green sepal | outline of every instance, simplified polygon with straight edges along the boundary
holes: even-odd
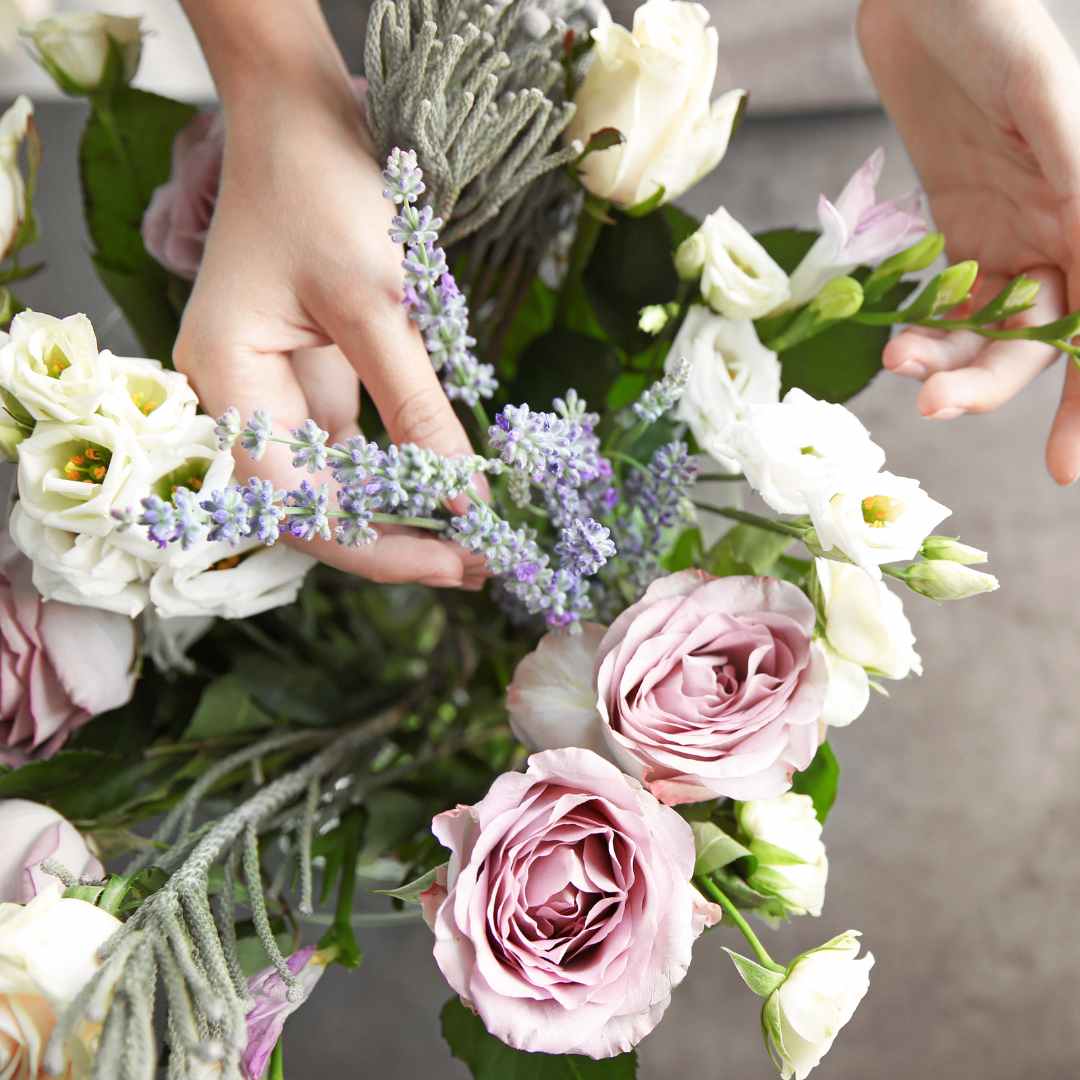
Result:
[[[728,954],[743,980],[753,993],[763,998],[769,998],[782,983],[786,977],[786,972],[774,971],[724,946],[724,951]]]
[[[695,843],[696,859],[693,872],[694,876],[707,876],[737,860],[750,855],[751,851],[734,839],[712,821],[693,821],[690,823]]]
[[[392,898],[407,902],[418,903],[421,894],[435,884],[439,870],[443,869],[449,864],[444,862],[412,881],[393,889],[382,889],[370,890],[375,894],[388,896]]]
[[[633,218],[644,217],[656,209],[663,203],[666,193],[666,187],[659,184],[657,189],[652,195],[628,208],[623,211],[627,216]]]

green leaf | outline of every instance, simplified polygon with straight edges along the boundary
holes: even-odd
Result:
[[[515,402],[527,402],[536,409],[550,410],[553,398],[563,396],[569,388],[574,387],[584,399],[595,407],[603,406],[609,388],[619,372],[619,362],[614,349],[606,343],[563,328],[556,328],[533,342],[521,356],[518,376],[510,386],[510,398]]]
[[[47,760],[31,762],[18,768],[0,771],[0,798],[32,798],[39,801],[48,801],[49,795],[91,775],[97,766],[106,760],[106,755],[98,751],[84,750],[67,750],[59,753]]]
[[[345,814],[337,831],[340,838],[340,872],[338,897],[333,924],[318,944],[320,949],[336,949],[336,962],[348,968],[357,968],[363,958],[351,924],[355,895],[357,872],[363,826],[363,811],[357,808]]]
[[[693,874],[697,876],[708,876],[716,870],[726,866],[738,859],[752,855],[748,849],[726,833],[715,823],[708,821],[692,821],[691,826],[695,841],[696,859]]]
[[[672,231],[665,214],[651,214],[637,219],[619,214],[613,225],[602,228],[584,274],[585,289],[598,321],[615,343],[630,352],[637,352],[649,344],[650,338],[638,328],[639,309],[650,304],[667,302],[676,296],[680,285],[673,263],[674,242]]]
[[[757,995],[767,999],[783,982],[786,973],[773,971],[744,956],[724,946],[724,951],[728,954],[747,986]]]
[[[360,853],[360,862],[367,863],[391,852],[414,835],[419,828],[430,823],[431,816],[423,800],[414,795],[391,788],[371,792],[365,801],[366,820],[363,847]]]
[[[684,530],[679,536],[670,550],[661,560],[663,568],[670,572],[677,572],[697,565],[703,554],[703,543],[700,530],[695,527]]]
[[[589,154],[609,149],[622,144],[627,140],[620,130],[614,127],[605,127],[594,132],[590,135],[581,154],[574,163],[576,165],[581,163]]]
[[[684,240],[697,231],[701,224],[698,219],[675,206],[668,204],[660,211],[666,221],[671,232],[672,249],[677,248]]]
[[[502,374],[513,376],[516,372],[521,354],[532,342],[551,329],[554,324],[558,295],[537,275],[531,282],[525,298],[518,308],[502,343],[499,353],[499,367]]]
[[[840,769],[839,764],[828,742],[822,743],[808,768],[793,777],[792,791],[809,795],[813,801],[816,814],[820,822],[824,823],[836,799]]]
[[[758,233],[756,238],[770,255],[786,273],[791,274],[819,237],[819,233],[815,231],[785,228]]]
[[[211,682],[204,691],[190,723],[182,736],[184,740],[199,740],[239,734],[263,729],[272,725],[272,719],[256,705],[244,684],[233,675],[225,675]]]
[[[662,202],[666,193],[665,185],[659,185],[652,195],[628,208],[624,211],[627,216],[635,218],[643,217],[653,212]]]
[[[738,524],[727,532],[705,555],[703,566],[711,574],[718,576],[727,576],[739,574],[758,575],[769,574],[778,560],[794,542],[793,538],[781,535],[746,524]]]
[[[195,114],[194,107],[129,87],[119,87],[93,106],[81,143],[79,159],[87,225],[94,248],[94,263],[104,285],[125,314],[147,352],[168,365],[179,324],[179,310],[174,300],[175,279],[146,252],[141,235],[141,222],[154,190],[169,178],[173,139]]]
[[[371,890],[374,894],[383,895],[407,902],[419,902],[420,895],[435,883],[439,870],[445,868],[448,864],[444,863],[439,866],[433,868],[419,878],[393,889],[383,889]]]
[[[479,1017],[469,1010],[455,997],[446,1004],[441,1012],[442,1031],[453,1055],[467,1065],[475,1080],[635,1080],[637,1073],[637,1060],[634,1052],[599,1061],[577,1055],[553,1055],[523,1052],[510,1048],[488,1033]]]

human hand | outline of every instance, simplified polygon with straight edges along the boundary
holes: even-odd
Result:
[[[1021,272],[1042,284],[1035,307],[1005,324],[1010,327],[1044,324],[1080,307],[1080,127],[1073,118],[1080,96],[1080,64],[1049,15],[1036,0],[915,0],[901,5],[888,0],[863,0],[858,23],[861,46],[885,105],[903,137],[925,187],[936,224],[945,235],[951,260],[977,259],[982,269],[974,300],[987,300]],[[998,409],[1059,358],[1052,346],[1027,341],[989,341],[971,332],[945,333],[913,327],[896,336],[885,350],[884,363],[891,371],[924,381],[917,404],[925,417],[941,420]],[[1067,360],[1063,395],[1047,444],[1046,465],[1057,483],[1068,484],[1080,479],[1080,368]]]
[[[469,442],[436,377],[420,336],[401,303],[401,250],[387,236],[393,208],[382,196],[382,176],[344,68],[329,62],[317,78],[305,77],[261,95],[249,83],[234,96],[223,90],[227,134],[222,181],[203,259],[175,349],[176,366],[189,377],[205,408],[216,416],[233,404],[244,417],[263,407],[280,427],[294,427],[310,416],[337,441],[356,432],[361,382],[370,394],[394,441],[419,443],[451,456],[470,452]],[[303,548],[338,568],[378,581],[419,581],[430,585],[479,587],[483,579],[482,562],[454,545],[409,530],[393,528],[373,544],[356,550],[320,540]],[[274,445],[257,464],[241,453],[237,463],[242,475],[260,475],[284,490],[296,484],[288,449]]]

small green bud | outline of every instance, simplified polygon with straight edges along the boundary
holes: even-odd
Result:
[[[954,538],[931,535],[925,540],[921,549],[922,556],[928,560],[943,560],[966,565],[982,564],[988,562],[988,553],[982,550],[963,543]]]
[[[18,462],[18,445],[28,436],[29,432],[12,421],[6,414],[0,413],[0,459],[13,463]]]
[[[996,590],[999,586],[998,580],[992,575],[975,570],[958,562],[938,559],[913,563],[904,573],[904,579],[909,588],[920,594],[936,600],[957,600]]]
[[[937,277],[939,285],[934,305],[935,312],[953,307],[965,301],[969,296],[979,271],[979,264],[972,259],[949,267]]]
[[[931,266],[943,253],[946,239],[942,233],[929,233],[913,245],[882,262],[871,275],[871,279],[881,275],[903,274],[921,271]]]
[[[676,251],[674,259],[676,271],[681,280],[690,281],[699,278],[704,267],[707,253],[707,247],[705,237],[700,229],[681,243]]]
[[[836,278],[827,283],[810,303],[809,308],[818,321],[836,321],[848,318],[859,312],[863,302],[863,288],[856,279],[845,276]]]
[[[645,334],[655,335],[661,332],[668,323],[670,317],[666,305],[653,304],[642,308],[639,314],[638,328]]]

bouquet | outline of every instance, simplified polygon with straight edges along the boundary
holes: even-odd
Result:
[[[36,233],[32,194],[39,158],[30,102],[20,98],[0,122],[3,449],[17,465],[16,495],[0,551],[0,824],[0,1069],[6,1075],[150,1080],[162,1061],[170,1078],[285,1076],[282,1029],[330,964],[357,967],[364,930],[414,917],[431,927],[435,965],[453,992],[441,1018],[449,1049],[478,1077],[634,1077],[635,1047],[661,1020],[693,956],[718,936],[760,1007],[761,1032],[784,1079],[815,1069],[867,991],[873,958],[850,929],[793,958],[754,930],[825,911],[828,864],[822,833],[840,778],[831,735],[866,712],[873,692],[922,670],[899,590],[951,601],[997,588],[983,551],[937,531],[950,510],[885,466],[886,453],[844,403],[872,379],[894,324],[1050,341],[1070,353],[1080,317],[1018,331],[1003,324],[1032,305],[1037,285],[1020,276],[984,306],[969,303],[977,265],[936,266],[944,248],[915,198],[879,199],[880,151],[817,208],[821,230],[750,233],[722,207],[699,223],[672,203],[723,159],[746,100],[740,89],[710,100],[719,42],[703,8],[676,0],[647,0],[628,31],[594,8],[377,0],[368,25],[364,102],[402,249],[403,301],[478,449],[460,458],[388,441],[377,416],[364,414],[361,434],[336,443],[314,420],[279,428],[265,411],[208,416],[170,356],[213,206],[223,147],[219,118],[131,87],[142,38],[137,19],[49,19],[29,32],[33,49],[61,87],[91,103],[79,157],[95,266],[147,355],[123,358],[101,349],[88,319],[22,310],[16,295]],[[489,580],[480,594],[365,582],[321,566],[303,550],[312,539],[364,546],[386,528],[434,533],[482,557]],[[243,471],[271,446],[288,448],[296,480],[286,491]]]

